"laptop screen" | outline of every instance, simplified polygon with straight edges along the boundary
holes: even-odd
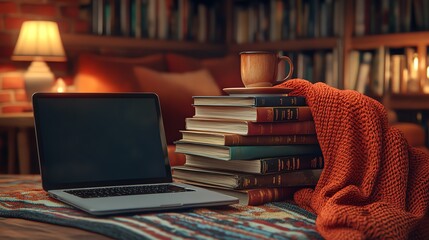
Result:
[[[171,182],[171,175],[162,120],[157,95],[147,93],[93,93],[89,94],[79,93],[38,93],[33,96],[33,102],[40,167],[44,190],[56,189],[148,183]]]

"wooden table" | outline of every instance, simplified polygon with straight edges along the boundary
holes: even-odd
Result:
[[[7,130],[8,144],[8,173],[16,173],[16,161],[18,161],[19,173],[26,174],[30,173],[31,168],[30,163],[31,159],[30,152],[30,142],[31,140],[28,133],[29,129],[34,129],[34,120],[32,112],[25,113],[3,114],[0,115],[0,128]]]

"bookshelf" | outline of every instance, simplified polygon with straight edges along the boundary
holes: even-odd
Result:
[[[82,4],[89,14],[91,19],[91,33],[95,35],[104,36],[120,36],[125,37],[164,40],[193,41],[207,43],[223,42],[225,19],[224,11],[225,7],[225,1],[185,0],[91,0]]]
[[[428,92],[425,88],[428,77],[427,73],[428,61],[429,31],[429,19],[419,19],[426,18],[424,11],[425,7],[419,8],[420,4],[428,4],[428,1],[422,1],[418,0],[410,1],[367,1],[355,0],[353,1],[346,1],[345,8],[344,55],[344,77],[345,81],[350,81],[351,71],[353,71],[353,63],[350,56],[356,52],[376,52],[377,49],[384,48],[387,53],[394,56],[395,60],[390,64],[391,72],[383,74],[382,78],[384,88],[380,93],[376,94],[373,92],[364,92],[370,96],[380,100],[390,109],[400,111],[408,110],[413,111],[429,111]],[[398,74],[394,74],[399,72],[401,81],[406,81],[406,83],[401,82],[398,84],[406,87],[409,81],[414,81],[412,87],[405,90],[398,90],[394,81]],[[363,8],[370,9],[361,17],[357,16],[363,13],[358,10],[358,5],[363,3]],[[394,63],[399,61],[404,62],[405,68],[397,70]],[[413,52],[413,60],[407,59],[407,52]],[[378,21],[379,29],[375,29],[373,21]],[[392,21],[395,17],[385,18],[389,14],[396,17],[397,20]],[[403,55],[402,60],[396,60],[399,55]],[[389,56],[385,56],[385,61],[389,61]],[[390,9],[382,5],[390,5]],[[389,66],[387,65],[384,70],[386,71]],[[415,71],[414,76],[410,71]]]
[[[233,43],[228,45],[228,50],[231,52],[238,52],[248,50],[278,50],[280,49],[284,51],[301,51],[316,50],[331,49],[337,47],[339,44],[339,39],[335,37],[323,37],[325,38],[313,39],[306,39],[284,40],[276,41],[272,42],[252,43],[245,43],[241,44]]]
[[[208,16],[216,15],[216,23],[210,22],[210,16],[205,21],[206,25],[216,28],[205,33],[218,33],[217,37],[208,37],[204,40],[198,38],[175,35],[164,37],[156,35],[151,37],[144,34],[140,36],[107,34],[64,35],[65,46],[95,48],[105,51],[111,51],[116,48],[134,54],[153,52],[185,52],[203,56],[213,56],[250,50],[259,50],[280,51],[286,55],[309,56],[314,60],[319,54],[333,53],[336,60],[335,72],[337,79],[333,86],[340,88],[349,88],[348,83],[351,72],[351,56],[356,52],[371,52],[373,60],[377,58],[377,51],[381,48],[394,53],[412,49],[418,58],[418,89],[411,92],[392,92],[383,74],[383,87],[378,93],[370,92],[365,93],[385,103],[391,109],[404,108],[402,102],[407,101],[409,108],[429,110],[429,104],[425,104],[428,94],[424,91],[427,75],[429,36],[429,20],[423,10],[428,1],[416,0],[409,1],[391,0],[372,1],[358,0],[297,0],[293,1],[273,0],[268,1],[250,0],[216,1],[216,4],[198,0],[172,0],[170,6],[173,14],[166,14],[174,19],[181,16],[179,9],[183,8],[183,4],[193,2],[196,16],[190,19],[204,19],[198,15],[204,13]],[[167,21],[170,33],[177,33],[177,29],[171,31],[171,21]],[[156,21],[166,24],[159,16],[155,16]],[[310,81],[327,81],[323,78]],[[161,31],[160,27],[155,27],[157,31]],[[154,0],[140,1],[146,3]],[[194,25],[197,30],[203,29]],[[396,21],[394,15],[399,14]],[[380,20],[380,26],[375,25]],[[204,7],[198,8],[201,3]],[[265,24],[260,20],[264,18]],[[89,3],[101,1],[97,0]]]
[[[179,52],[177,51],[185,52],[194,51],[203,55],[212,53],[225,54],[225,47],[223,44],[215,43],[204,43],[185,41],[168,40],[146,39],[129,38],[118,36],[102,36],[86,34],[62,34],[62,40],[65,46],[71,48],[71,49],[80,47],[81,48],[93,49],[95,48],[101,50],[112,51],[116,48],[119,51],[127,52],[128,54],[133,53],[137,55],[143,52],[154,51],[172,51]]]

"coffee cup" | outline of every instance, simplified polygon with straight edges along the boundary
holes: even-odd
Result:
[[[240,53],[240,62],[241,78],[243,83],[245,87],[249,88],[254,87],[270,87],[278,83],[285,81],[290,78],[293,72],[293,65],[292,61],[289,57],[285,56],[280,56],[276,53],[265,51],[246,51]],[[289,71],[283,79],[283,80],[279,82],[277,81],[278,67],[280,61],[286,61],[289,65]]]

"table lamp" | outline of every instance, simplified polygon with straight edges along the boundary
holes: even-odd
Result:
[[[45,61],[54,61],[58,62],[66,60],[64,49],[61,40],[57,23],[50,21],[24,21],[19,34],[19,36],[13,53],[12,60],[23,61],[32,61],[24,75],[25,88],[28,99],[31,100],[32,93],[43,91],[49,91],[53,84],[54,80],[54,76]]]

